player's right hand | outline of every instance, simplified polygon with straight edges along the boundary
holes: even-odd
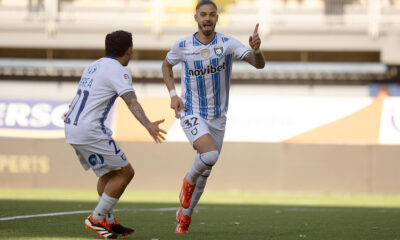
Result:
[[[253,35],[249,37],[249,43],[250,47],[254,50],[259,50],[261,44],[261,40],[259,36],[258,31],[259,24],[257,23],[253,32]]]
[[[168,133],[164,130],[160,128],[159,129],[159,124],[163,123],[166,120],[164,119],[153,122],[149,122],[146,127],[149,133],[153,138],[156,143],[163,143],[161,142],[165,140],[165,138],[161,133],[165,134]]]
[[[180,117],[179,118],[179,113],[181,110],[185,112],[186,110],[184,105],[181,99],[177,96],[173,96],[171,99],[171,108],[174,109],[175,113],[175,117],[179,119]]]

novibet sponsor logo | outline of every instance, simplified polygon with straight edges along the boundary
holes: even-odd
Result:
[[[217,72],[220,72],[226,69],[226,66],[225,61],[223,64],[216,67],[209,65],[205,68],[196,70],[189,70],[189,75],[193,76],[197,76],[209,74],[213,74]]]

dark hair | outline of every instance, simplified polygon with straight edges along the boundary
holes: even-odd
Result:
[[[201,6],[209,4],[213,5],[218,11],[217,5],[211,0],[199,0],[196,6],[196,12]]]
[[[128,48],[132,46],[132,33],[121,30],[119,30],[113,32],[106,35],[105,42],[105,48],[106,56],[119,57],[123,56]]]

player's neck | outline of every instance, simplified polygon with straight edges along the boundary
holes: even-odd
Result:
[[[121,56],[123,57],[116,57],[116,60],[123,66],[127,66],[128,61],[129,63],[129,59],[127,60],[125,56]]]
[[[211,42],[214,38],[216,33],[214,32],[208,36],[205,35],[200,31],[195,34],[195,35],[197,39],[198,40],[205,45],[206,45]]]
[[[128,57],[124,55],[125,56],[120,57],[106,56],[106,58],[108,58],[113,59],[117,61],[123,66],[127,66],[130,57]]]

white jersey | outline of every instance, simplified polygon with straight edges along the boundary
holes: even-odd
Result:
[[[111,130],[104,125],[106,119],[109,112],[117,97],[122,95],[127,92],[135,90],[132,87],[132,78],[127,68],[123,67],[115,58],[110,57],[106,57],[98,60],[93,63],[85,69],[80,80],[77,94],[73,100],[66,116],[65,127],[66,142],[73,144],[89,144],[104,139],[108,139],[112,134]]]
[[[246,48],[243,44],[234,38],[226,36],[217,32],[214,38],[209,44],[205,45],[195,38],[195,34],[188,36],[177,41],[167,55],[166,58],[171,65],[175,65],[180,62],[182,63],[182,70],[181,79],[182,93],[181,98],[187,110],[185,115],[189,115],[196,114],[205,119],[214,119],[225,115],[228,109],[230,80],[233,59],[242,59],[250,50]]]

